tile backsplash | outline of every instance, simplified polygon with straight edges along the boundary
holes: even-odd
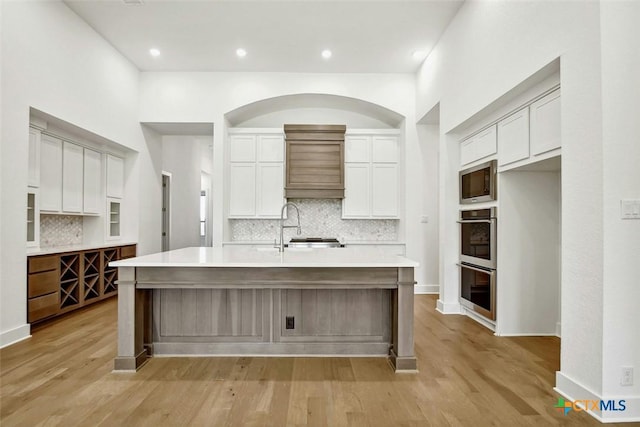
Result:
[[[342,241],[398,241],[398,220],[359,220],[355,219],[343,220],[341,216],[342,204],[340,199],[289,199],[289,201],[297,205],[300,211],[301,237],[335,237]],[[279,219],[230,219],[230,241],[272,241],[279,238]],[[294,223],[296,214],[294,208],[289,208],[288,217],[285,224],[289,225]],[[285,242],[290,238],[296,236],[296,229],[284,229]]]
[[[56,215],[48,215],[42,214],[40,217],[40,247],[50,247],[72,245],[83,244],[83,218],[80,216]]]

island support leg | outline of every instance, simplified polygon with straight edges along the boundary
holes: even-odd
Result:
[[[417,364],[414,352],[414,334],[413,330],[414,322],[414,268],[398,268],[398,288],[393,293],[393,349],[391,353],[391,361],[395,368],[395,372],[410,371],[417,371]]]
[[[135,271],[135,267],[120,267],[118,273],[119,277],[118,284],[118,354],[114,361],[114,371],[135,371],[145,363],[147,359],[147,353],[144,347],[145,291],[136,289]]]

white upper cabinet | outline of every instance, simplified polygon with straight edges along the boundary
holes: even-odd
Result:
[[[107,154],[106,163],[106,181],[107,179],[106,188],[106,196],[113,198],[123,198],[124,169],[124,161],[122,158]]]
[[[28,186],[33,187],[39,187],[40,179],[40,146],[41,132],[36,129],[30,128],[29,132],[28,175]]]
[[[261,217],[276,217],[280,215],[280,211],[283,204],[284,189],[283,185],[284,167],[282,162],[265,163],[257,163],[257,182],[256,201],[257,209],[256,216]]]
[[[102,156],[100,152],[85,148],[84,151],[84,181],[83,196],[83,212],[87,214],[99,214],[103,203],[102,192]]]
[[[64,141],[63,144],[63,165],[62,163],[63,175],[62,211],[69,213],[81,213],[83,208],[83,147]]]
[[[561,147],[561,132],[560,128],[561,116],[560,90],[556,90],[535,102],[531,104],[530,109],[531,119],[531,155],[538,155],[555,149]]]
[[[517,161],[525,159],[529,157],[529,109],[527,107],[511,115],[498,123],[499,165],[502,166]]]
[[[257,139],[258,161],[261,162],[284,162],[284,139],[282,135],[258,135]]]
[[[244,163],[238,162],[230,164],[230,183],[229,206],[229,217],[254,217],[256,214],[256,163]]]
[[[372,217],[377,218],[392,218],[398,216],[398,168],[397,164],[387,163],[374,163],[372,166],[372,190],[371,213]]]
[[[345,136],[345,196],[342,207],[342,219],[392,219],[398,217],[398,196],[399,192],[398,165],[398,135],[377,134],[373,131],[363,131],[363,134],[353,134]]]
[[[366,163],[370,162],[371,136],[357,135],[347,135],[345,138],[345,162],[350,163]]]
[[[40,179],[41,183],[40,188],[40,211],[60,212],[62,208],[62,140],[46,135],[42,135],[40,151]]]
[[[235,162],[251,162],[256,161],[256,135],[249,135],[242,134],[238,135],[231,135],[229,139],[230,145],[230,161]]]
[[[284,135],[282,130],[256,129],[244,129],[240,130],[231,130],[229,137],[229,218],[279,218],[281,208],[284,202]]]
[[[102,185],[102,154],[98,152],[67,141],[63,141],[47,134],[42,134],[40,141],[40,165],[39,169],[40,179],[39,206],[42,213],[63,213],[73,215],[98,215],[103,212],[104,196]],[[120,167],[112,168],[111,175],[115,175],[114,170],[119,170],[122,176],[122,159],[117,158],[120,162]],[[120,187],[119,193],[112,190],[114,194],[119,194],[122,198],[122,177],[118,182]]]
[[[345,197],[343,200],[343,217],[356,218],[368,218],[371,214],[371,206],[370,202],[371,196],[371,167],[369,163],[349,163],[345,165]]]
[[[381,163],[397,163],[398,159],[397,151],[398,149],[397,137],[393,136],[372,136],[372,162]]]
[[[493,125],[470,138],[462,142],[460,148],[460,162],[463,166],[478,160],[494,155],[497,151],[497,137],[496,126]]]

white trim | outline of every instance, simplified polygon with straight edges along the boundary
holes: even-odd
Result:
[[[640,396],[636,397],[618,396],[604,397],[597,394],[581,384],[570,378],[558,370],[556,373],[556,385],[553,390],[570,401],[581,400],[617,400],[624,399],[626,404],[626,410],[621,412],[606,412],[603,414],[600,410],[594,411],[588,410],[584,411],[602,423],[625,422],[640,422]],[[571,416],[570,412],[567,416]]]
[[[555,335],[556,336],[559,338],[561,338],[561,322],[557,322],[556,324],[556,328]]]
[[[441,313],[444,314],[464,314],[461,310],[461,305],[458,303],[445,303],[440,299],[438,299],[437,302],[436,310]]]
[[[358,135],[386,135],[384,136],[393,135],[400,135],[401,133],[400,129],[351,129],[347,128],[345,132],[345,136]]]
[[[418,284],[414,286],[414,294],[439,294],[439,285],[422,285]]]
[[[494,334],[497,336],[506,337],[545,337],[549,336],[553,337],[557,337],[558,336],[554,333],[556,332],[550,333],[546,332],[542,333],[535,333],[530,332],[526,333],[498,333]]]
[[[31,337],[30,330],[30,324],[25,324],[19,327],[0,333],[0,348],[3,348],[24,340]]]
[[[227,129],[229,135],[242,134],[278,134],[284,136],[284,128],[243,128],[231,127]]]

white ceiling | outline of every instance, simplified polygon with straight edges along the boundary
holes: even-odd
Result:
[[[190,1],[144,0],[142,5],[126,5],[123,0],[64,0],[68,6],[142,71],[248,71],[271,72],[352,72],[411,73],[416,71],[421,61],[412,58],[412,52],[419,49],[429,53],[464,0],[382,0],[374,1],[354,0],[348,1],[306,0],[275,1],[213,0]],[[327,61],[319,55],[323,49],[331,49],[334,55]],[[249,52],[245,58],[238,58],[235,52],[240,46]],[[153,47],[160,49],[161,55],[156,58],[149,56],[149,49]]]

